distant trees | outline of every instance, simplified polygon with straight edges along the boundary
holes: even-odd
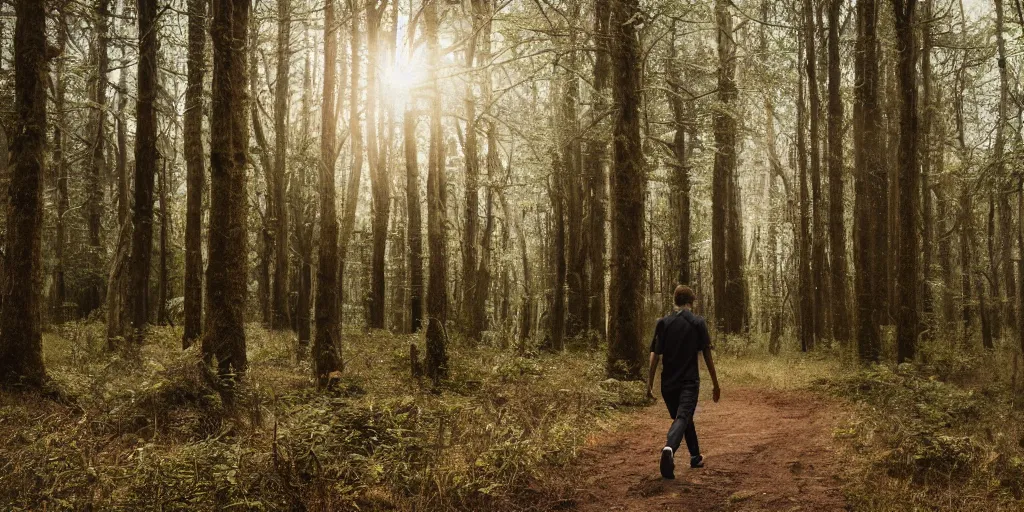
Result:
[[[15,7],[14,53],[15,57],[15,116],[16,130],[11,142],[11,171],[7,195],[8,209],[3,280],[0,297],[0,383],[40,386],[46,376],[42,355],[40,294],[42,286],[41,244],[42,196],[45,157],[46,107],[45,70],[47,55],[45,4],[36,0],[16,0]]]
[[[896,329],[896,359],[913,362],[923,340],[955,329],[963,342],[998,350],[1020,324],[1020,271],[1012,245],[1022,219],[1013,206],[1023,145],[1013,107],[1021,51],[1015,9],[1001,0],[981,8],[981,16],[909,0],[688,2],[613,0],[452,4],[390,0],[277,0],[244,6],[235,0],[137,1],[56,2],[44,14],[49,38],[46,102],[40,254],[42,323],[94,319],[105,314],[110,348],[128,347],[149,322],[183,324],[183,347],[202,338],[206,353],[234,372],[244,367],[243,324],[254,319],[277,331],[296,330],[298,354],[310,346],[320,384],[342,368],[341,327],[424,332],[427,375],[445,379],[451,338],[477,346],[597,349],[607,339],[609,370],[618,377],[633,373],[648,322],[670,307],[667,298],[675,282],[686,282],[698,291],[700,313],[714,318],[720,334],[767,333],[773,354],[790,342],[806,350],[853,341],[863,362],[879,361],[888,351],[881,334]],[[9,36],[10,15],[0,17],[0,97],[14,105],[19,57]],[[5,138],[0,143],[0,186],[15,185],[17,111],[0,109]],[[216,70],[207,74],[205,32],[218,35]],[[3,224],[16,225],[16,208],[0,214]],[[24,247],[4,247],[5,262]],[[204,95],[210,95],[215,112],[204,112]]]

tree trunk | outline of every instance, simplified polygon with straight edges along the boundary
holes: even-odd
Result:
[[[160,193],[159,197],[160,219],[160,237],[159,241],[160,253],[158,287],[157,325],[163,325],[167,324],[166,306],[169,295],[167,260],[168,245],[167,240],[170,223],[169,207],[167,193],[168,180],[166,159],[164,160],[159,177]]]
[[[718,75],[718,97],[720,104],[713,113],[714,135],[716,151],[712,179],[712,253],[716,322],[728,333],[738,333],[745,328],[747,317],[745,286],[742,273],[743,259],[742,223],[740,215],[739,192],[736,180],[736,141],[737,125],[735,107],[738,93],[735,81],[735,44],[733,40],[733,24],[728,5],[724,0],[716,0],[717,49],[719,62]]]
[[[587,141],[585,165],[589,224],[587,230],[588,262],[590,275],[589,292],[589,328],[603,338],[606,332],[605,272],[607,200],[605,164],[608,143],[603,130],[594,130],[592,135]],[[611,0],[594,0],[595,18],[593,36],[595,49],[593,73],[592,113],[596,124],[608,108],[607,100],[611,71],[610,36]]]
[[[828,6],[828,159],[829,185],[829,238],[831,257],[831,282],[833,338],[844,345],[850,340],[851,322],[849,296],[844,197],[843,138],[842,133],[843,115],[843,105],[841,93],[841,64],[839,42],[841,0],[830,0]]]
[[[184,131],[184,154],[186,165],[186,205],[184,295],[184,321],[183,348],[189,348],[202,333],[203,281],[202,238],[202,210],[205,168],[202,129],[203,107],[203,83],[206,66],[206,30],[204,20],[207,14],[207,0],[188,0],[188,20],[187,83],[185,96]]]
[[[429,277],[427,295],[427,310],[428,322],[426,336],[426,351],[425,366],[427,375],[437,384],[448,375],[447,337],[446,328],[448,303],[447,288],[447,223],[446,219],[447,203],[445,157],[445,144],[441,118],[441,93],[437,68],[441,65],[441,54],[438,36],[438,0],[424,0],[425,36],[427,43],[430,67],[428,81],[431,85],[430,112],[430,146],[428,166],[427,197],[429,259]]]
[[[370,274],[369,313],[367,325],[371,328],[381,329],[385,328],[385,265],[387,234],[389,220],[390,182],[382,143],[384,139],[383,135],[378,133],[377,118],[380,107],[378,96],[380,45],[379,33],[383,14],[387,5],[386,1],[378,6],[378,0],[369,0],[367,7],[367,46],[368,52],[366,118],[367,147],[372,191],[372,254]]]
[[[824,327],[826,314],[824,286],[824,240],[821,216],[821,184],[820,143],[819,130],[821,106],[817,75],[817,62],[815,16],[815,10],[813,0],[805,0],[805,61],[809,102],[809,151],[811,190],[811,238],[809,242],[811,247],[811,270],[814,306],[811,311],[814,317],[812,322],[815,342],[821,340],[825,333]]]
[[[148,322],[149,302],[150,263],[152,254],[154,189],[158,157],[156,143],[157,132],[156,117],[157,75],[157,0],[138,0],[139,55],[137,85],[135,152],[135,171],[133,213],[133,234],[129,270],[128,303],[131,309],[131,336],[135,343],[142,343],[141,331]]]
[[[66,93],[65,58],[61,57],[56,59],[53,76],[53,106],[55,118],[52,135],[53,153],[52,172],[55,178],[56,206],[57,210],[54,222],[55,233],[54,250],[55,256],[53,277],[54,281],[51,310],[58,323],[67,320],[61,317],[64,303],[67,299],[65,280],[65,253],[68,239],[67,232],[67,214],[70,209],[68,167],[66,158],[64,128],[67,124],[66,105]],[[65,55],[68,36],[67,15],[63,6],[58,9],[56,22],[57,28],[57,49],[61,55]]]
[[[1005,145],[1005,131],[1008,120],[1007,110],[1009,103],[1009,82],[1004,35],[1004,17],[1002,0],[994,0],[994,7],[996,16],[995,25],[997,48],[997,63],[999,70],[999,96],[998,113],[993,150],[996,182],[1001,189],[1010,180],[1005,171],[1004,151]],[[1010,206],[1008,190],[999,190],[999,197],[999,260],[1003,267],[1003,275],[993,274],[993,281],[1004,280],[1006,295],[1011,297],[1016,289],[1015,274],[1012,263],[1013,214]],[[1016,326],[1016,311],[1013,300],[1009,300],[1004,297],[999,297],[1000,302],[994,305],[994,309],[1001,309],[1007,325]],[[1000,303],[1005,305],[999,308]]]
[[[91,139],[91,152],[86,199],[88,242],[91,255],[101,259],[104,251],[101,239],[102,214],[104,209],[103,198],[103,181],[107,174],[105,156],[106,142],[107,98],[109,59],[107,50],[109,38],[108,34],[109,0],[98,0],[95,11],[96,17],[95,25],[96,39],[94,48],[97,74],[93,89],[94,116],[92,120],[94,132]],[[81,311],[87,314],[100,306],[102,301],[101,281],[91,279],[86,289]],[[89,266],[96,269],[99,265],[99,261],[90,262]]]
[[[306,160],[305,159],[293,174],[290,187],[291,203],[293,210],[294,234],[294,250],[298,256],[297,267],[297,295],[295,301],[294,323],[297,332],[300,351],[305,351],[310,341],[310,313],[312,288],[313,236],[314,222],[305,220],[308,197],[306,190],[308,181]],[[312,71],[309,56],[312,51],[307,51],[305,58],[303,72],[301,125],[302,147],[308,148],[311,137],[310,130],[312,83]],[[303,158],[308,155],[303,151]],[[306,34],[308,43],[308,31]]]
[[[671,146],[672,153],[675,160],[672,185],[676,206],[674,210],[677,220],[677,251],[676,255],[678,284],[691,284],[690,241],[691,210],[690,189],[690,171],[687,159],[686,137],[687,125],[683,96],[684,92],[676,62],[678,58],[676,46],[676,26],[673,22],[668,64],[667,83],[669,91],[669,103],[672,113],[675,132]]]
[[[474,64],[480,27],[480,17],[473,8],[471,32],[465,44],[465,65],[469,72],[465,81],[464,103],[466,122],[464,146],[465,179],[464,202],[464,225],[462,245],[462,283],[457,311],[461,313],[461,321],[468,336],[472,342],[478,341],[480,333],[473,332],[472,303],[475,298],[477,281],[476,275],[477,263],[479,212],[479,149],[476,125],[476,101],[473,84],[475,76]]]
[[[278,13],[277,58],[274,113],[275,121],[275,155],[272,186],[268,193],[272,196],[275,207],[275,218],[271,219],[275,244],[273,283],[271,305],[272,314],[271,327],[280,330],[288,327],[288,300],[289,236],[288,209],[285,204],[286,184],[285,186],[288,152],[289,88],[291,20],[291,0],[278,0]]]
[[[41,235],[42,215],[42,198],[46,121],[45,58],[46,52],[45,5],[37,0],[17,0],[15,4],[15,95],[16,129],[11,145],[12,163],[8,192],[9,198],[6,235],[6,254],[4,283],[0,293],[0,380],[9,384],[21,384],[36,387],[41,385],[46,377],[42,356],[40,291],[42,287]]]
[[[349,129],[351,141],[351,165],[345,190],[346,196],[343,203],[344,209],[341,222],[338,259],[339,263],[339,305],[345,296],[342,283],[349,245],[355,224],[355,216],[358,205],[359,192],[363,162],[363,141],[361,124],[359,120],[361,108],[359,99],[360,64],[359,48],[361,37],[358,13],[352,13],[351,17],[350,96]]]
[[[920,107],[923,115],[920,138],[922,216],[922,284],[921,289],[925,331],[929,337],[933,337],[937,326],[935,311],[935,295],[932,287],[934,246],[935,233],[934,226],[934,211],[931,182],[932,172],[932,157],[933,123],[935,107],[932,97],[932,68],[931,63],[933,0],[925,0],[923,17],[927,22],[922,28],[922,52],[921,57],[922,97]],[[939,152],[944,149],[940,145]]]
[[[336,155],[335,143],[336,133],[336,120],[334,113],[338,28],[335,16],[335,0],[327,0],[325,11],[323,98],[321,117],[321,140],[319,174],[320,204],[320,243],[318,257],[315,314],[316,329],[313,350],[314,374],[319,388],[328,385],[331,372],[341,371],[343,367],[340,342],[340,319],[338,245],[338,223],[336,215],[334,170]]]
[[[893,0],[897,37],[897,48],[899,55],[899,75],[900,95],[902,100],[900,122],[900,144],[898,156],[899,172],[899,271],[898,275],[897,356],[898,362],[912,361],[915,356],[919,327],[919,267],[918,216],[920,193],[920,173],[918,147],[918,114],[917,95],[915,25],[914,19],[916,0]]]
[[[407,226],[407,241],[409,249],[409,303],[412,334],[417,332],[422,328],[423,300],[423,267],[422,224],[420,200],[420,182],[418,162],[418,150],[416,142],[416,116],[415,111],[411,106],[405,112],[403,122],[403,134],[406,168],[406,192],[408,221]]]
[[[117,147],[117,158],[116,165],[118,222],[119,226],[123,226],[127,223],[130,206],[129,197],[129,188],[127,168],[127,140],[125,124],[127,120],[127,104],[128,100],[127,81],[127,73],[123,71],[120,75],[118,90],[119,101],[118,106],[117,131],[116,137]],[[127,67],[126,59],[122,59],[122,69]]]
[[[570,25],[567,44],[568,52],[563,58],[565,74],[563,79],[565,88],[561,103],[563,171],[562,188],[563,192],[566,268],[567,316],[565,326],[565,337],[576,338],[584,332],[589,315],[588,308],[586,269],[586,256],[584,234],[584,212],[582,150],[579,134],[581,130],[578,113],[580,94],[577,43],[577,27]],[[581,2],[573,0],[566,4],[570,20],[580,19]]]
[[[613,170],[611,178],[612,225],[612,241],[610,297],[609,340],[607,370],[608,376],[635,378],[639,376],[644,361],[641,350],[643,305],[642,286],[645,266],[644,249],[644,219],[646,180],[640,130],[640,46],[637,37],[637,25],[640,21],[638,0],[612,0],[612,37],[613,103],[619,107],[615,115],[613,135]]]
[[[880,234],[880,225],[886,221],[878,212],[880,202],[884,202],[884,196],[880,196],[884,177],[878,158],[879,131],[881,127],[878,101],[877,0],[857,0],[857,25],[858,31],[855,68],[856,98],[854,113],[855,181],[855,230],[854,245],[855,289],[858,327],[857,331],[858,355],[862,362],[878,361],[881,354],[881,342],[878,331],[880,294],[885,290],[877,286],[880,278],[874,274],[881,271],[886,249],[885,240]]]
[[[249,129],[245,87],[247,83],[247,53],[250,0],[213,0],[211,34],[213,51],[212,100],[211,126],[216,127],[211,134],[211,186],[207,280],[208,317],[201,348],[208,364],[215,358],[222,376],[239,375],[245,372],[247,364],[244,324],[248,277],[246,223],[248,210],[247,177]]]
[[[799,175],[799,234],[797,238],[798,250],[799,308],[799,334],[801,350],[805,352],[813,349],[815,339],[814,318],[814,282],[812,272],[810,240],[811,235],[809,213],[810,207],[808,185],[808,155],[805,128],[807,121],[803,74],[801,72],[798,77],[797,122],[797,143]],[[807,53],[798,55],[798,61],[806,65],[805,61]],[[807,17],[807,5],[805,1],[803,16]],[[803,47],[807,37],[799,45]]]

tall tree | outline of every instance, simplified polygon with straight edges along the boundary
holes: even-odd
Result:
[[[184,133],[184,155],[186,166],[186,212],[184,290],[184,320],[183,347],[187,348],[200,337],[202,330],[202,276],[203,270],[201,230],[202,226],[202,209],[205,168],[202,132],[203,102],[203,84],[206,67],[206,43],[205,22],[208,0],[188,0],[188,13],[187,85],[185,94]]]
[[[409,101],[403,116],[403,142],[406,170],[406,182],[407,238],[409,265],[409,286],[410,332],[417,333],[422,327],[423,305],[423,247],[422,218],[420,192],[420,174],[418,162],[418,151],[416,134],[417,116],[414,101]],[[411,53],[415,43],[415,24],[410,22],[410,30],[408,38]]]
[[[611,0],[611,55],[613,103],[618,106],[614,121],[613,138],[613,167],[611,177],[611,201],[612,231],[608,365],[608,375],[638,377],[643,363],[640,345],[643,307],[642,286],[645,266],[644,241],[644,221],[646,180],[640,133],[640,47],[637,35],[637,25],[641,19],[638,0]]]
[[[862,361],[877,361],[882,353],[878,327],[881,312],[879,306],[884,289],[877,286],[879,279],[875,272],[882,271],[886,247],[880,224],[887,220],[876,211],[880,202],[886,201],[879,193],[885,189],[882,182],[885,178],[878,156],[878,147],[881,124],[878,99],[879,91],[877,20],[877,0],[857,0],[857,45],[855,59],[856,94],[854,109],[855,187],[855,215],[854,246],[855,290],[858,323],[857,336],[858,355]]]
[[[593,130],[585,150],[585,163],[589,226],[587,230],[588,260],[590,280],[589,328],[603,337],[606,331],[605,289],[607,198],[605,163],[608,143],[604,130]],[[594,0],[594,27],[593,34],[595,51],[593,70],[593,123],[598,124],[608,108],[606,95],[610,85],[611,65],[610,40],[611,0]]]
[[[674,170],[672,183],[673,197],[676,203],[675,214],[677,218],[677,244],[676,262],[678,283],[690,285],[691,281],[691,264],[690,233],[691,225],[690,172],[687,159],[686,134],[687,130],[686,111],[683,94],[684,90],[677,66],[678,52],[676,44],[676,23],[672,22],[669,57],[666,64],[669,104],[672,114],[674,133],[670,148],[675,161],[673,163]]]
[[[429,275],[427,295],[427,319],[425,368],[427,374],[436,383],[448,375],[447,337],[445,325],[447,321],[448,300],[447,291],[447,252],[446,248],[447,226],[446,218],[447,204],[444,134],[441,119],[441,92],[438,75],[441,64],[441,50],[438,37],[438,0],[423,0],[424,34],[428,49],[428,79],[431,88],[430,109],[430,143],[428,164],[427,197],[429,264]]]
[[[96,75],[92,94],[94,113],[91,138],[91,149],[86,206],[88,218],[88,241],[91,253],[98,258],[103,253],[101,230],[103,207],[103,182],[106,176],[106,162],[105,158],[106,146],[107,99],[109,60],[108,54],[109,30],[109,0],[97,0],[95,7],[95,26],[96,40],[94,46],[96,69]],[[100,281],[90,282],[83,298],[83,312],[90,312],[100,306],[102,298]]]
[[[271,305],[272,313],[272,329],[285,329],[288,325],[288,282],[289,252],[288,248],[289,236],[288,209],[285,202],[288,149],[288,130],[290,85],[291,29],[291,0],[278,0],[277,64],[275,82],[275,105],[274,109],[275,131],[275,158],[271,194],[275,205],[273,234],[275,241],[274,272]]]
[[[570,0],[566,5],[569,22],[566,45],[567,51],[561,61],[564,71],[564,93],[561,98],[562,140],[561,146],[563,165],[562,185],[563,189],[565,235],[567,316],[565,335],[573,339],[583,333],[588,315],[586,269],[586,256],[584,236],[584,181],[582,163],[582,147],[579,135],[581,131],[578,109],[580,101],[580,86],[579,53],[576,49],[579,45],[579,28],[574,21],[581,18],[582,3],[577,0]]]
[[[16,129],[11,144],[12,167],[7,192],[7,225],[3,285],[0,289],[0,328],[0,381],[10,384],[41,385],[46,376],[42,355],[40,293],[42,286],[41,240],[43,175],[45,160],[46,106],[45,73],[47,44],[45,30],[46,24],[44,3],[37,0],[16,0],[15,5],[15,31],[14,36]]]
[[[210,363],[215,357],[222,375],[243,374],[247,365],[244,322],[248,280],[246,219],[248,211],[247,178],[249,131],[246,91],[247,84],[250,0],[213,0],[211,34],[213,58],[211,126],[217,127],[211,132],[210,157],[211,188],[208,251],[209,260],[206,277],[208,312],[202,344],[203,357]]]
[[[127,302],[130,306],[130,325],[132,329],[131,338],[137,343],[141,342],[141,329],[148,323],[149,302],[150,261],[152,256],[154,187],[157,168],[157,134],[156,111],[157,83],[157,0],[138,0],[139,59],[138,64],[136,113],[134,197],[132,218],[133,228],[129,268],[129,284],[127,290]]]
[[[494,207],[494,186],[499,179],[499,173],[502,167],[498,154],[497,126],[493,114],[493,91],[491,71],[492,47],[492,24],[494,5],[493,0],[473,0],[474,17],[479,20],[479,45],[477,53],[477,60],[482,68],[479,77],[481,84],[481,94],[484,107],[483,117],[487,147],[485,157],[487,176],[486,186],[484,231],[481,238],[475,297],[471,305],[473,321],[471,331],[478,338],[487,325],[487,302],[490,294],[492,241],[495,224]]]
[[[479,222],[479,147],[477,131],[476,99],[474,89],[474,65],[479,35],[480,19],[474,6],[471,15],[472,26],[465,45],[465,65],[470,71],[465,80],[464,103],[466,122],[464,142],[465,185],[464,196],[464,223],[462,247],[462,285],[459,305],[464,318],[462,320],[471,339],[477,340],[480,334],[472,331],[473,320],[472,314],[477,282],[476,278]]]
[[[898,155],[899,227],[900,231],[898,249],[899,266],[897,280],[899,300],[896,335],[898,361],[902,362],[914,359],[919,329],[919,275],[918,208],[920,196],[919,180],[920,174],[918,147],[918,116],[916,67],[915,14],[916,0],[893,0],[893,4],[899,60],[899,87],[901,101],[899,150]]]
[[[407,231],[407,237],[409,264],[409,302],[411,327],[411,332],[416,333],[422,328],[423,302],[423,269],[422,222],[420,200],[418,153],[416,138],[416,130],[417,118],[414,107],[410,105],[404,113],[403,122],[403,141],[406,167]]]
[[[826,309],[826,297],[824,293],[824,240],[821,210],[821,200],[820,123],[821,105],[817,73],[816,29],[815,18],[815,6],[813,0],[805,0],[804,5],[805,26],[804,31],[806,56],[805,65],[809,103],[809,152],[811,191],[811,269],[813,293],[813,330],[816,341],[824,336],[824,324]]]
[[[382,116],[379,98],[379,71],[382,51],[380,47],[380,32],[383,15],[386,11],[388,0],[369,0],[367,6],[367,45],[368,53],[366,119],[367,146],[372,192],[372,256],[371,260],[368,327],[380,329],[385,328],[385,267],[386,247],[390,208],[390,178],[387,167],[386,151],[387,139],[379,132],[377,124],[378,113]]]
[[[726,0],[716,0],[715,5],[717,36],[718,68],[718,104],[713,112],[714,136],[716,149],[712,182],[712,273],[714,287],[715,315],[719,324],[729,333],[737,333],[745,328],[747,319],[747,300],[743,274],[743,246],[738,184],[736,176],[736,143],[737,123],[735,110],[738,94],[735,78],[736,57],[732,17]]]
[[[828,128],[829,224],[829,245],[831,256],[831,265],[832,325],[834,338],[841,343],[849,342],[851,318],[847,277],[848,269],[846,246],[846,236],[844,198],[843,124],[844,110],[841,92],[842,82],[839,33],[841,26],[840,19],[842,0],[828,0],[828,37],[827,41],[828,63],[828,97],[827,118]]]
[[[815,339],[814,288],[811,259],[811,237],[809,213],[810,207],[808,185],[808,158],[806,130],[807,120],[804,80],[805,73],[798,73],[797,116],[797,139],[799,186],[799,235],[796,239],[798,255],[797,257],[799,286],[799,323],[798,327],[801,350],[806,352],[813,349]],[[797,62],[804,63],[807,54],[799,54]],[[802,14],[807,17],[807,5],[806,0]],[[806,42],[806,37],[798,46],[803,47]]]
[[[341,371],[343,365],[340,343],[340,309],[338,277],[338,223],[336,215],[334,170],[336,157],[335,149],[336,127],[335,106],[338,27],[335,17],[335,0],[327,0],[325,7],[323,97],[321,120],[321,139],[319,173],[320,205],[320,243],[318,257],[315,311],[315,335],[313,349],[314,374],[319,387],[327,386],[331,372]]]
[[[992,277],[993,281],[1004,280],[1006,294],[1011,297],[1016,289],[1015,274],[1012,263],[1013,214],[1009,199],[1011,187],[1007,185],[1010,181],[1006,175],[1005,149],[1006,127],[1008,120],[1009,92],[1009,74],[1004,33],[1003,0],[994,0],[997,53],[997,64],[999,71],[999,94],[998,115],[993,146],[993,155],[995,166],[995,177],[997,181],[999,218],[999,252],[998,259],[1002,266],[1002,277],[995,272]],[[1008,325],[1014,326],[1016,322],[1016,310],[1013,300],[1008,300],[1004,297],[998,297],[1004,305],[1002,313]]]

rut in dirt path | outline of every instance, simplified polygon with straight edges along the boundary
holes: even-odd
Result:
[[[658,468],[658,457],[671,421],[662,402],[644,409],[621,428],[594,439],[579,461],[575,510],[599,512],[618,511],[722,511],[745,510],[822,511],[847,510],[842,493],[842,462],[833,445],[832,432],[844,413],[826,399],[806,391],[773,391],[753,389],[725,389],[720,403],[701,400],[694,420],[707,466],[702,469],[690,469],[684,445],[677,459],[676,480],[662,480]]]

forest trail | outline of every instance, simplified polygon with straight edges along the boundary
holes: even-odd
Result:
[[[690,470],[684,444],[676,461],[675,480],[663,480],[659,475],[658,458],[670,420],[661,400],[628,419],[621,427],[592,439],[582,456],[576,472],[580,476],[574,510],[586,512],[680,510],[694,511],[773,510],[829,511],[846,509],[842,491],[842,463],[833,445],[832,431],[844,413],[824,398],[807,391],[777,391],[748,388],[726,389],[719,404],[703,399],[699,402],[695,422],[707,467]]]

